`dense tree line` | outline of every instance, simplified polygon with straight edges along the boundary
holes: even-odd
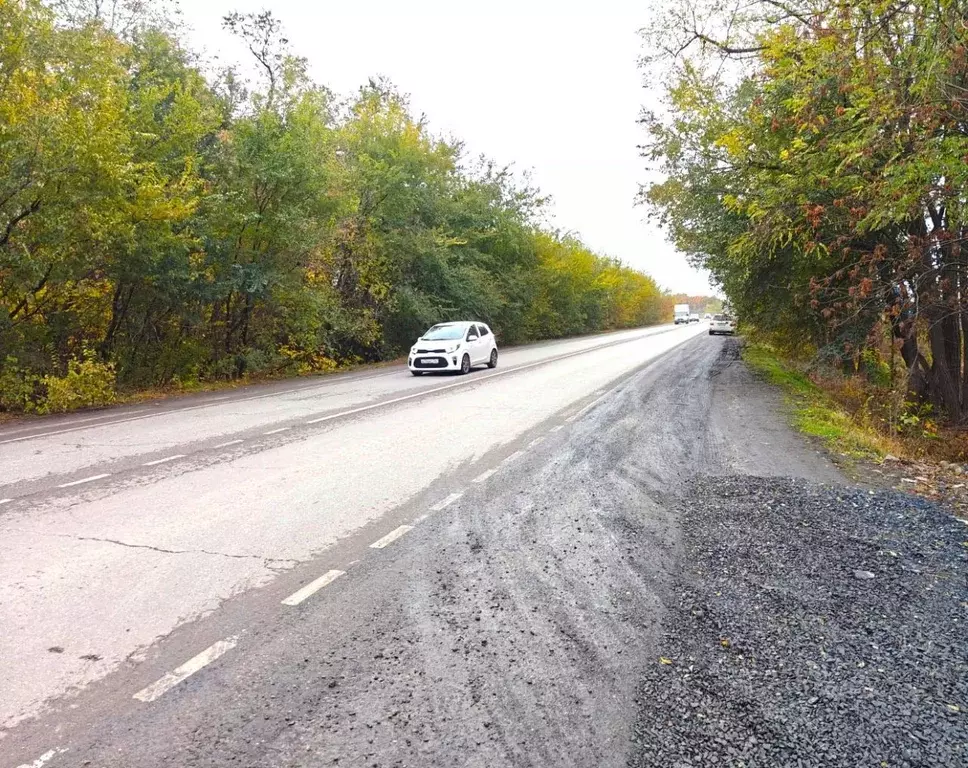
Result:
[[[650,137],[646,152],[666,178],[642,190],[645,200],[668,226],[676,244],[713,273],[744,320],[790,348],[818,352],[851,368],[870,350],[895,350],[907,368],[906,385],[912,399],[927,402],[951,422],[968,421],[968,263],[964,249],[968,180],[968,7],[963,0],[768,0],[729,7],[712,0],[691,0],[671,6],[646,32],[648,51],[644,66],[669,75],[664,105],[642,116]]]
[[[427,325],[443,319],[479,318],[493,325],[504,343],[655,323],[668,314],[667,299],[649,277],[593,252],[578,240],[540,227],[545,200],[524,180],[484,160],[468,161],[459,143],[436,138],[390,83],[374,80],[343,101],[309,79],[305,61],[290,52],[272,14],[229,15],[224,23],[249,46],[261,78],[251,86],[230,69],[207,77],[158,4],[136,0],[0,0],[0,409],[58,408],[102,400],[115,387],[157,386],[247,375],[314,371],[399,355]],[[73,383],[94,392],[48,401]]]

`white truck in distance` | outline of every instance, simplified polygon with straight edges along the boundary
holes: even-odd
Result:
[[[690,319],[690,308],[688,304],[676,304],[674,307],[674,324],[688,323]]]

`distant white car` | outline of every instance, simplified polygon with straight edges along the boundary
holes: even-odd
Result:
[[[723,334],[727,334],[731,335],[735,334],[735,321],[731,316],[723,314],[715,314],[711,320],[708,333],[710,335]]]
[[[434,325],[420,338],[410,351],[408,362],[409,371],[416,377],[426,372],[443,371],[467,374],[476,365],[486,364],[490,368],[496,368],[498,360],[498,352],[494,334],[485,323],[462,321]]]

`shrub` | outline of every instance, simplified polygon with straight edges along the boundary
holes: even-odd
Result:
[[[25,412],[34,409],[34,399],[39,381],[39,377],[26,369],[20,367],[17,358],[8,355],[0,366],[0,411]]]
[[[49,375],[40,380],[47,393],[36,410],[44,414],[74,410],[79,408],[108,405],[116,400],[116,374],[114,364],[100,362],[92,351],[85,351],[82,361],[74,359],[69,362],[67,374],[62,377]]]

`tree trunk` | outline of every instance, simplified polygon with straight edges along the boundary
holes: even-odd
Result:
[[[961,414],[960,391],[960,381],[961,377],[960,360],[957,370],[953,370],[949,356],[951,344],[945,333],[950,324],[937,317],[930,325],[929,332],[932,359],[930,383],[932,403],[943,412],[949,420],[958,420]]]
[[[915,402],[922,402],[927,398],[929,390],[929,367],[926,359],[919,349],[917,339],[916,330],[911,323],[911,330],[904,339],[900,351],[908,371],[908,397]]]
[[[961,411],[959,422],[968,421],[968,295],[968,278],[963,276],[960,313],[960,318],[962,349]]]

